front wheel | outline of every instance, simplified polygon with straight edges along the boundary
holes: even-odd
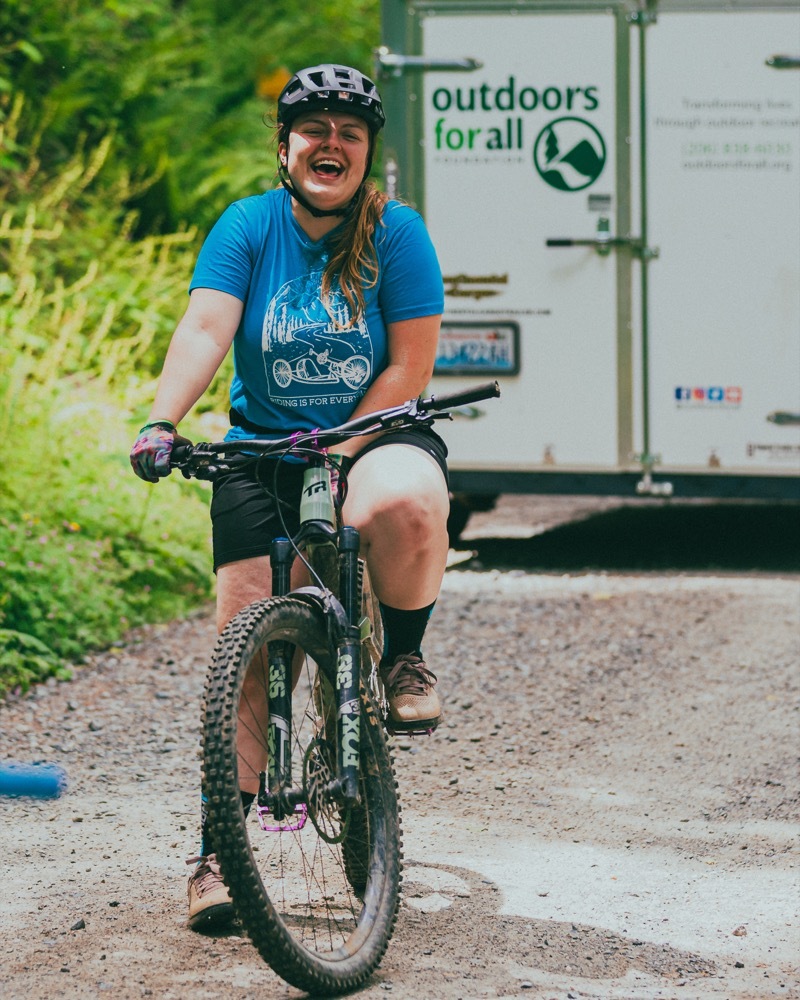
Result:
[[[375,705],[362,684],[359,805],[348,809],[328,799],[325,789],[334,772],[336,756],[333,693],[335,666],[323,613],[311,605],[290,596],[254,603],[235,617],[220,636],[206,687],[203,741],[203,787],[208,802],[210,833],[238,916],[261,956],[289,983],[314,995],[331,995],[355,989],[371,975],[386,950],[396,920],[402,862],[398,797],[390,754]],[[266,713],[269,685],[266,649],[273,642],[293,646],[292,725],[289,740],[291,784],[304,790],[304,799],[291,815],[278,818],[254,806],[246,819],[239,788],[252,788],[255,777],[266,768],[268,749]]]

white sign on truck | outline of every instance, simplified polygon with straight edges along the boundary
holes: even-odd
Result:
[[[423,211],[445,274],[446,307],[433,388],[498,378],[504,395],[500,405],[471,409],[447,431],[455,493],[554,492],[800,498],[800,7],[799,3],[662,2],[383,0],[385,45],[378,53],[380,85],[389,108],[384,157],[390,189]]]

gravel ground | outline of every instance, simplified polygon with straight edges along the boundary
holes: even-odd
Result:
[[[798,642],[800,575],[687,573],[540,573],[470,568],[449,570],[425,649],[439,676],[447,719],[432,738],[395,741],[404,816],[406,870],[404,901],[393,942],[372,982],[359,996],[439,1000],[486,997],[595,998],[599,1000],[799,998],[796,834],[798,817]],[[51,802],[0,798],[1,994],[11,998],[89,997],[296,998],[238,934],[200,937],[185,928],[185,859],[197,851],[199,701],[214,628],[208,611],[183,622],[138,630],[123,644],[79,666],[71,683],[54,683],[0,708],[0,759],[59,761],[69,773],[67,794]],[[568,519],[561,503],[521,522],[521,500],[471,523],[471,536],[529,531]]]

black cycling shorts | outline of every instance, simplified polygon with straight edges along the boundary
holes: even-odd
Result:
[[[272,541],[275,537],[295,535],[299,527],[299,507],[305,463],[264,459],[245,468],[221,476],[214,482],[211,509],[214,571],[228,563],[269,554]],[[387,432],[366,446],[356,457],[354,463],[371,451],[389,444],[404,444],[419,447],[434,458],[448,482],[447,448],[443,440],[432,429],[423,428]],[[275,489],[277,467],[277,496]]]

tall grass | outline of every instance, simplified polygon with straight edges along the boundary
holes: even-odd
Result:
[[[132,187],[124,173],[113,168],[114,136],[108,136],[92,149],[79,148],[57,178],[37,176],[35,142],[27,141],[27,164],[0,177],[0,203],[8,206],[0,217],[0,644],[0,692],[26,687],[44,676],[63,673],[65,660],[78,660],[86,650],[110,645],[132,624],[179,615],[210,595],[206,489],[175,477],[154,487],[133,477],[127,452],[149,405],[159,361],[183,304],[198,237],[191,231],[136,240],[131,237],[135,216],[118,214]],[[18,100],[0,130],[0,148],[16,148],[22,105]]]

